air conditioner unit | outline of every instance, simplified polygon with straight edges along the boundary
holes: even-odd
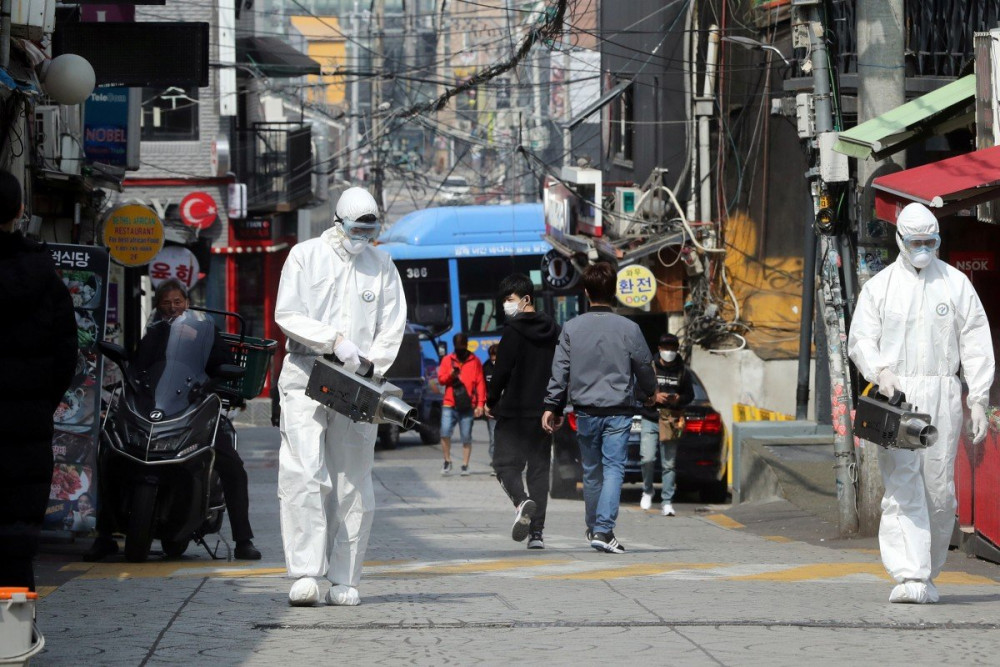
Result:
[[[41,40],[45,34],[51,34],[55,27],[55,18],[56,0],[11,0],[11,35],[15,37],[22,37],[35,41]]]
[[[639,220],[637,207],[643,191],[639,188],[633,187],[615,187],[614,210],[614,218],[609,231],[612,236],[620,238],[628,234],[630,230]]]
[[[59,170],[61,125],[60,112],[59,106],[53,105],[46,106],[37,106],[35,110],[35,133],[36,139],[35,143],[40,153],[40,163],[46,169]]]

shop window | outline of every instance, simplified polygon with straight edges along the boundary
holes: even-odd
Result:
[[[238,258],[237,301],[239,314],[244,318],[246,325],[246,335],[261,338],[265,337],[266,314],[264,309],[265,297],[265,257],[262,253]]]
[[[143,88],[141,141],[195,141],[199,139],[199,92],[197,87],[185,88],[173,86],[165,88]]]

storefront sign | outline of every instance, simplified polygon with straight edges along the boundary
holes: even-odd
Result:
[[[206,229],[212,225],[218,217],[218,208],[214,199],[208,193],[199,191],[188,195],[180,202],[179,211],[181,221],[186,225],[199,230]]]
[[[46,529],[89,533],[94,529],[98,502],[96,477],[101,405],[102,358],[95,345],[104,337],[104,324],[106,319],[109,258],[105,250],[95,246],[48,244],[57,272],[72,296],[77,326],[78,355],[74,375],[54,414],[54,435],[52,444],[55,464],[44,523]]]
[[[634,265],[620,270],[617,275],[617,285],[616,296],[619,302],[625,306],[636,308],[641,308],[649,304],[656,292],[656,281],[652,272],[644,266]]]
[[[96,89],[85,102],[84,114],[83,145],[86,157],[89,162],[95,162],[132,169],[139,168],[139,142],[138,129],[140,120],[141,90],[122,87],[102,87]]]
[[[580,275],[571,262],[554,249],[548,251],[543,257],[541,263],[541,270],[543,278],[546,284],[555,289],[570,289],[578,282]]]
[[[967,274],[975,272],[996,271],[995,253],[988,251],[960,251],[950,253],[949,258],[949,263],[959,270]]]
[[[164,243],[164,231],[162,221],[152,209],[143,205],[135,204],[127,204],[112,211],[107,217],[103,226],[103,243],[107,247],[112,259],[126,267],[136,267],[148,264],[162,248]]]
[[[200,265],[195,255],[188,249],[182,246],[167,246],[160,251],[150,264],[149,273],[153,286],[157,287],[163,282],[170,279],[176,279],[189,289],[197,283],[200,270]]]
[[[272,222],[270,218],[252,218],[244,220],[231,219],[230,224],[235,239],[241,241],[264,241],[271,240],[272,236]]]

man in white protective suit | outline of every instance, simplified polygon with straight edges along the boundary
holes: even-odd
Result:
[[[938,221],[930,210],[917,202],[907,205],[898,215],[896,239],[901,251],[896,261],[868,281],[863,287],[850,329],[848,348],[850,356],[865,379],[877,384],[880,392],[889,397],[897,389],[921,412],[930,414],[939,434],[937,442],[926,449],[911,450],[879,447],[878,458],[885,489],[879,533],[880,550],[884,567],[897,583],[888,600],[895,603],[934,603],[940,598],[933,582],[945,563],[955,520],[954,464],[963,421],[962,386],[958,374],[960,365],[968,388],[967,403],[971,411],[971,440],[977,445],[987,434],[986,404],[994,375],[994,357],[989,324],[980,300],[967,276],[935,256],[940,243]]]
[[[404,334],[407,307],[400,277],[389,256],[370,245],[380,231],[377,202],[366,190],[352,186],[338,200],[333,226],[318,237],[293,246],[282,269],[275,310],[275,321],[287,337],[287,352],[278,384],[281,406],[278,492],[282,533],[288,576],[296,579],[289,592],[289,604],[306,607],[320,602],[319,578],[325,577],[333,584],[325,598],[329,605],[359,605],[358,589],[374,511],[372,476],[377,425],[354,422],[307,397],[305,391],[316,356],[333,352],[349,370],[358,370],[361,356],[370,360],[379,374],[384,374],[395,359]]]

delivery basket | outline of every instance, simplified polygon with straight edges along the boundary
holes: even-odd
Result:
[[[244,399],[256,398],[262,392],[277,344],[275,340],[245,336],[245,321],[238,313],[191,306],[191,309],[236,318],[240,323],[240,334],[227,333],[219,334],[229,348],[235,363],[245,369],[243,377],[225,383],[224,387]]]
[[[244,368],[245,372],[244,376],[226,383],[227,387],[245,399],[251,399],[259,396],[263,388],[277,344],[275,340],[257,338],[235,334],[224,333],[220,335],[229,346],[236,364]]]

